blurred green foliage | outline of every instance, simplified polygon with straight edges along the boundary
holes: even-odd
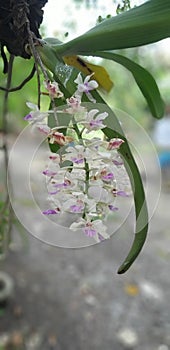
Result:
[[[122,3],[119,3],[117,6],[117,14],[119,14],[128,10],[131,8],[130,0],[122,0]]]
[[[9,93],[9,103],[8,126],[8,131],[19,132],[22,127],[26,126],[27,124],[23,119],[28,112],[28,108],[25,102],[30,101],[37,104],[37,80],[35,75],[23,88],[17,91]],[[21,84],[24,79],[29,75],[33,67],[33,60],[24,59],[17,56],[14,61],[14,67],[12,75],[12,81],[11,88],[15,87]],[[6,83],[7,75],[3,73],[3,63],[0,59],[0,86],[5,87]],[[0,128],[2,125],[2,113],[3,103],[4,91],[0,90],[0,112],[1,110],[0,119]]]
[[[130,0],[114,0],[112,1],[114,5],[117,5],[117,8],[121,11],[122,11],[126,10],[130,8]],[[94,7],[95,9],[97,6],[99,1],[97,0],[72,0],[78,5],[82,5],[86,6],[86,8]]]

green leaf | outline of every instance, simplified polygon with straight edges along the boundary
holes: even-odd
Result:
[[[101,23],[82,35],[64,44],[58,44],[53,46],[58,55],[62,56],[76,54],[86,55],[95,54],[96,51],[111,50],[134,47],[149,44],[161,40],[170,36],[170,0],[150,0],[141,5],[121,14],[106,20]]]
[[[153,77],[148,71],[138,64],[128,58],[112,52],[103,52],[97,51],[96,53],[95,51],[95,56],[101,57],[107,59],[112,60],[122,65],[129,70],[132,74],[137,84],[145,98],[147,102],[151,112],[154,117],[159,118],[163,117],[164,113],[164,103],[161,96],[157,85]]]
[[[157,118],[161,118],[164,113],[164,103],[161,96],[157,85],[152,75],[145,69],[138,64],[126,57],[110,52],[96,51],[93,55],[111,60],[112,60],[122,65],[128,69],[132,74],[135,80],[146,100],[153,116]],[[74,93],[74,80],[69,78],[72,76],[75,78],[78,71],[71,67],[63,68],[66,67],[62,61],[55,55],[54,50],[55,45],[54,44],[56,41],[58,44],[58,39],[51,38],[47,38],[46,41],[42,41],[42,45],[36,48],[40,54],[42,60],[45,65],[53,72],[58,82],[63,85],[64,95],[68,97],[67,89],[65,89],[66,85],[70,84],[70,88]],[[65,71],[65,73],[63,74],[62,70],[67,70],[67,75]],[[65,78],[65,80],[59,78],[63,75]],[[53,44],[51,46],[51,40]],[[87,52],[86,55],[90,55]]]
[[[134,199],[136,220],[136,224],[135,235],[133,243],[131,248],[126,258],[118,270],[118,274],[122,274],[122,273],[126,272],[133,263],[139,254],[145,242],[147,236],[148,226],[148,214],[147,205],[145,197],[145,194],[141,177],[137,166],[127,141],[126,138],[122,137],[122,133],[118,133],[113,130],[114,124],[115,124],[114,119],[116,118],[115,114],[110,113],[108,118],[106,120],[107,128],[104,128],[103,131],[107,137],[111,138],[115,137],[119,137],[124,139],[125,143],[120,146],[119,152],[123,158],[125,167],[129,176],[133,193]]]

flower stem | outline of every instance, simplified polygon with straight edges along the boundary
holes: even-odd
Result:
[[[87,194],[88,193],[89,185],[90,172],[89,165],[86,158],[84,158],[84,162],[85,178],[85,185],[84,194]],[[83,127],[84,128],[80,131],[73,117],[73,129],[74,129],[76,133],[78,138],[82,145],[84,145],[83,138],[82,139],[82,134],[85,128]],[[87,204],[85,204],[84,210],[82,216],[83,220],[84,219],[86,218],[86,210]]]

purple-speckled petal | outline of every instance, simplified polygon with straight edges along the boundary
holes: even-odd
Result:
[[[57,214],[57,211],[52,209],[48,209],[42,212],[44,213],[42,214],[46,215]]]

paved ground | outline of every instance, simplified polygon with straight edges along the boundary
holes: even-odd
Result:
[[[122,350],[126,349],[147,350],[170,350],[170,279],[169,275],[170,257],[169,200],[168,186],[161,193],[158,205],[150,224],[150,230],[147,242],[140,256],[128,272],[124,275],[117,275],[116,271],[126,255],[131,244],[133,227],[132,216],[128,217],[126,221],[111,239],[98,245],[82,249],[64,249],[51,247],[39,241],[27,233],[21,237],[14,228],[14,243],[6,260],[1,263],[1,270],[9,274],[14,279],[14,288],[13,295],[6,306],[0,306],[0,350],[90,350]],[[150,170],[147,175],[147,184],[149,188],[149,201],[159,190],[151,157],[146,151]],[[21,168],[19,166],[17,187],[19,192],[20,184],[24,181]],[[24,147],[24,157],[28,147]]]

